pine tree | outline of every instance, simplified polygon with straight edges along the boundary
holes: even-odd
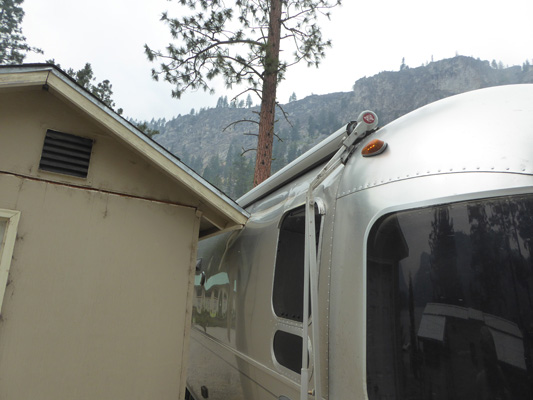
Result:
[[[143,123],[139,123],[135,124],[139,130],[140,130],[147,136],[151,138],[152,138],[160,133],[159,130],[150,128],[148,123],[146,122],[141,122]]]
[[[83,87],[102,101],[110,108],[114,108],[115,104],[112,98],[113,93],[112,89],[112,85],[109,80],[104,80],[100,82],[96,82],[91,64],[90,63],[86,63],[83,68],[77,71],[71,68],[67,69],[65,72],[76,81],[76,83]],[[58,68],[62,68],[60,64],[53,59],[45,61],[46,63],[56,65]],[[122,115],[122,109],[118,109],[117,113]]]
[[[233,198],[237,199],[241,196],[246,193],[252,188],[253,184],[253,179],[254,173],[253,164],[251,160],[239,154],[235,164],[238,177],[233,188],[232,193]]]
[[[405,63],[405,57],[403,57],[402,60],[402,62],[400,66],[400,71],[402,71],[409,68]]]
[[[325,55],[325,48],[331,45],[330,41],[323,39],[317,20],[319,14],[329,17],[329,9],[340,4],[342,0],[236,0],[234,6],[226,7],[224,0],[179,0],[180,4],[194,10],[201,9],[195,15],[172,19],[165,12],[161,19],[169,25],[173,37],[178,43],[169,45],[165,53],[152,50],[145,44],[145,51],[150,61],[160,58],[164,60],[159,71],[153,70],[152,75],[156,80],[161,75],[164,79],[174,85],[173,96],[178,98],[187,90],[201,89],[213,92],[209,81],[218,76],[222,76],[228,88],[238,84],[246,84],[248,89],[243,92],[252,91],[260,95],[261,103],[254,184],[258,184],[270,176],[275,115],[277,85],[283,78],[288,67],[301,61],[317,66]],[[280,59],[281,42],[285,38],[295,47],[294,51],[283,54],[293,54],[293,59]]]
[[[41,49],[29,46],[26,42],[26,38],[22,34],[21,24],[24,16],[24,12],[21,6],[24,0],[0,0],[0,64],[20,64],[24,61],[27,52],[43,53]]]
[[[221,168],[220,161],[218,154],[216,154],[210,158],[207,165],[204,170],[202,175],[204,179],[205,179],[212,184],[217,187],[217,188],[221,186],[222,182],[220,171]]]
[[[293,142],[289,145],[287,153],[287,163],[289,163],[296,159],[301,153],[301,152],[300,148],[299,150],[297,144]]]
[[[273,153],[272,170],[274,173],[278,171],[282,168],[287,164],[287,161],[285,156],[285,152],[286,148],[282,143],[281,141],[277,140],[274,142],[273,149]],[[281,131],[278,135],[278,136],[282,135]]]
[[[251,95],[249,94],[248,93],[246,100],[246,108],[251,108],[253,104]]]

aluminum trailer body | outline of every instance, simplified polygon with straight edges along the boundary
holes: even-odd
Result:
[[[189,397],[214,400],[379,399],[533,399],[533,85],[511,85],[475,91],[441,100],[406,115],[342,149],[339,160],[310,192],[309,188],[347,136],[348,127],[344,127],[237,201],[252,215],[244,229],[201,241],[196,279],[188,379]],[[363,155],[375,138],[383,142],[381,153]],[[310,250],[316,251],[316,267],[308,267]],[[315,237],[315,246],[305,245],[305,237]],[[315,223],[309,227],[309,211],[314,209]]]

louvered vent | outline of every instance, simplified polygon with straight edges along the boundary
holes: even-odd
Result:
[[[48,130],[46,134],[39,169],[52,172],[85,178],[87,177],[93,142],[93,140],[55,131]]]

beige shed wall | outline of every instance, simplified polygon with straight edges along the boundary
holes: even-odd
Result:
[[[0,324],[0,399],[10,400],[29,399],[179,399],[183,394],[185,379],[180,374],[185,362],[184,355],[190,318],[183,307],[190,309],[192,271],[198,232],[198,219],[194,209],[44,182],[0,173],[0,208],[18,210],[21,214]],[[10,125],[10,129],[17,128],[16,134],[28,135],[28,154],[16,144],[10,144],[14,153],[23,156],[17,164],[17,171],[37,174],[33,161],[37,153],[36,137],[27,133],[39,127],[33,122],[24,120],[21,126]],[[1,164],[5,168],[4,152],[5,138],[3,132],[0,136]],[[73,122],[53,128],[72,132],[75,126]],[[44,129],[47,124],[40,118],[40,127]],[[17,158],[11,154],[11,162]]]
[[[108,191],[181,204],[199,206],[198,198],[141,155],[124,143],[120,143],[101,127],[67,103],[60,100],[49,92],[38,89],[22,89],[18,91],[0,92],[0,171],[7,171],[22,175],[76,185],[86,186]],[[53,130],[94,139],[93,151],[87,180],[38,170],[44,139],[47,129]]]

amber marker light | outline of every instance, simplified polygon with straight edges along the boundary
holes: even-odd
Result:
[[[387,145],[388,144],[383,141],[378,139],[374,139],[368,143],[362,150],[361,153],[364,157],[368,157],[373,156],[380,154],[386,149]]]

